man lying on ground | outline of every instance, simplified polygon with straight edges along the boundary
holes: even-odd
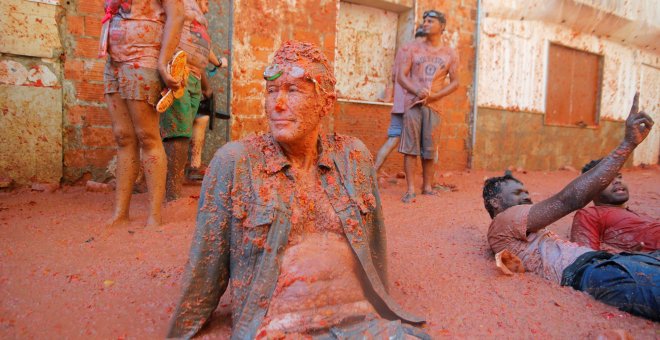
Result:
[[[271,132],[227,144],[215,154],[202,186],[197,222],[183,284],[183,295],[175,312],[168,336],[188,338],[196,334],[212,314],[230,282],[232,299],[232,339],[298,337],[312,335],[329,339],[356,336],[364,337],[402,339],[409,333],[426,339],[424,332],[400,322],[421,323],[425,320],[406,313],[387,292],[385,233],[377,184],[369,150],[357,139],[336,134],[320,135],[320,119],[333,110],[336,99],[332,67],[319,49],[309,43],[287,42],[275,54],[273,62],[265,71],[266,93],[265,108]]]
[[[660,321],[660,252],[648,254],[636,254],[624,253],[616,255],[598,251],[561,239],[545,227],[572,212],[583,207],[615,178],[626,160],[650,132],[654,121],[646,114],[638,111],[638,95],[636,95],[626,125],[625,136],[620,145],[592,169],[578,177],[557,194],[537,204],[533,204],[526,189],[521,182],[510,175],[488,179],[484,185],[483,194],[485,208],[493,219],[488,230],[488,241],[492,250],[503,258],[518,257],[525,269],[555,282],[586,292],[602,302],[615,306],[622,310],[656,321]]]
[[[602,191],[596,194],[593,198],[594,205],[577,211],[574,217],[571,232],[571,241],[598,250],[603,250],[615,253],[625,251],[629,252],[636,251],[654,251],[660,249],[660,221],[646,216],[640,215],[629,209],[626,204],[629,198],[628,188],[620,172],[611,183]],[[601,160],[594,160],[585,165],[582,170],[582,174],[588,171],[598,164]]]

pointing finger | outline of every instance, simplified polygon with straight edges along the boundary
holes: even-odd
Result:
[[[634,97],[632,106],[630,111],[630,115],[633,115],[637,113],[639,109],[639,104],[638,106],[639,100],[639,92],[636,92]]]

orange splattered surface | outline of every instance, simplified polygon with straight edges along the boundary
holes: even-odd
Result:
[[[104,229],[100,226],[111,215],[113,193],[91,193],[80,187],[65,187],[53,193],[32,192],[24,189],[0,194],[0,338],[162,338],[179,295],[180,281],[193,231],[199,186],[186,186],[183,198],[164,207],[164,225],[154,229],[141,228],[148,209],[146,194],[133,195],[132,222],[120,228]],[[485,233],[490,220],[482,205],[481,187],[484,177],[499,174],[491,172],[454,173],[440,181],[457,187],[457,192],[444,192],[438,197],[419,196],[413,205],[405,205],[398,200],[406,187],[402,178],[396,183],[382,181],[381,192],[389,245],[390,293],[407,309],[426,317],[429,322],[426,328],[434,337],[467,338],[495,336],[521,338],[591,338],[610,329],[624,329],[640,340],[660,337],[660,325],[627,314],[596,301],[584,294],[552,283],[530,274],[517,274],[510,277],[499,273],[486,243]],[[623,171],[631,192],[630,206],[637,211],[645,211],[651,216],[660,218],[660,167]],[[575,171],[513,173],[528,186],[534,201],[539,201],[558,191],[575,176]],[[200,335],[207,338],[229,338],[228,301],[223,297],[210,325]],[[554,224],[551,229],[563,237],[568,237],[570,216]]]

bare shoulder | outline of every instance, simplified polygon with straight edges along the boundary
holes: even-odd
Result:
[[[459,58],[459,56],[457,50],[451,47],[448,46],[444,48],[441,53],[449,57],[451,63],[456,62],[457,62]]]
[[[401,48],[402,51],[406,51],[406,52],[419,50],[419,48],[423,47],[419,41],[413,40],[402,45]]]

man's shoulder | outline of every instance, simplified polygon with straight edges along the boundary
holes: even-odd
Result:
[[[342,159],[349,159],[352,161],[356,161],[359,163],[372,163],[372,156],[370,151],[360,139],[351,136],[334,133],[326,135],[326,144],[329,149],[328,151]]]
[[[526,204],[524,205],[518,205],[511,207],[495,216],[491,222],[489,229],[489,234],[500,231],[504,228],[509,228],[520,225],[526,228],[527,218],[529,211],[533,205]]]
[[[601,211],[603,211],[602,207],[601,207],[593,205],[592,206],[588,206],[583,208],[576,211],[576,215],[579,214],[587,214],[591,215],[596,214]]]
[[[457,50],[453,48],[448,46],[447,49],[447,53],[450,57],[451,58],[451,62],[458,62],[458,54]]]
[[[339,150],[343,149],[360,150],[368,150],[364,144],[361,140],[355,137],[347,135],[334,133],[326,135],[327,142],[332,145],[335,149],[339,149]]]
[[[419,48],[420,46],[420,42],[418,41],[415,40],[404,43],[401,47],[401,50],[405,51],[409,51],[412,49]]]
[[[576,217],[581,216],[588,216],[596,218],[600,218],[605,216],[610,213],[622,213],[626,214],[631,212],[623,208],[607,206],[592,205],[578,210],[575,215]]]
[[[260,134],[258,135],[251,135],[239,140],[226,143],[216,151],[214,158],[220,158],[228,160],[231,159],[236,160],[256,152],[260,147],[268,144],[269,140],[267,134]]]

